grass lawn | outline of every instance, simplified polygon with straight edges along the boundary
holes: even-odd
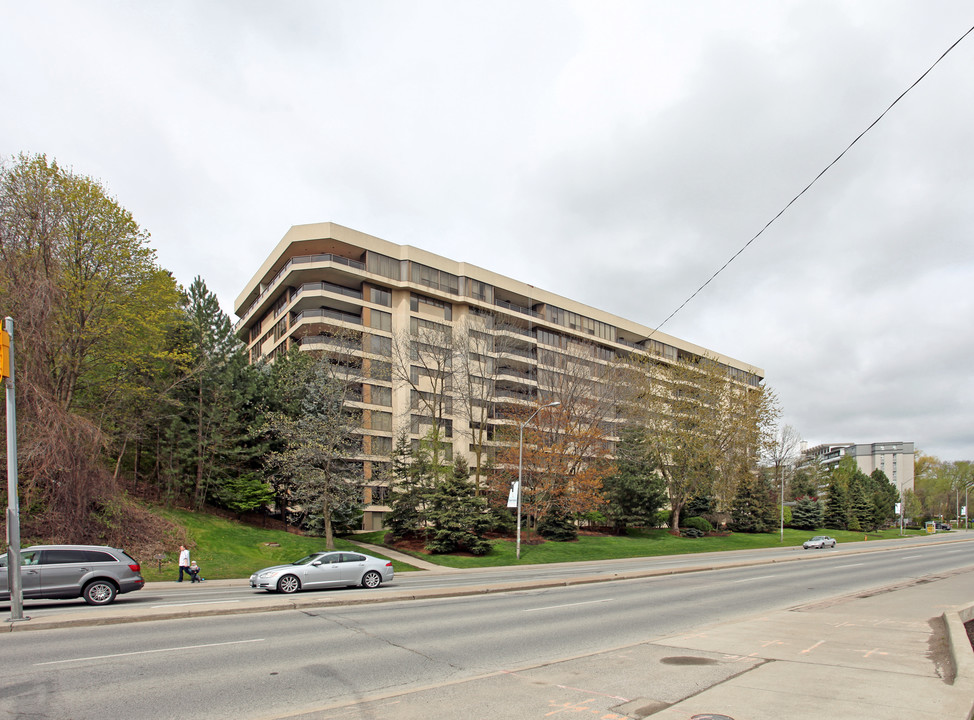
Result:
[[[832,536],[840,543],[899,538],[899,528],[873,533],[827,530],[804,531],[785,528],[783,542],[779,542],[780,532],[755,534],[735,533],[719,537],[686,538],[676,537],[661,529],[633,531],[626,537],[581,535],[577,542],[547,542],[529,545],[526,541],[527,535],[522,535],[521,559],[516,559],[516,541],[503,539],[493,541],[493,550],[486,555],[479,557],[456,555],[415,555],[427,561],[444,566],[458,568],[489,567],[525,564],[535,564],[681,554],[778,547],[797,547],[814,535],[820,534]],[[384,546],[384,531],[354,535],[356,540]],[[906,530],[907,535],[924,534],[917,530]]]
[[[864,533],[826,530],[802,531],[785,528],[783,542],[779,542],[779,532],[759,534],[736,533],[721,537],[685,538],[675,537],[661,529],[633,531],[626,537],[581,535],[577,542],[546,542],[531,545],[534,536],[522,535],[521,559],[515,557],[514,539],[494,539],[492,551],[484,556],[414,554],[418,558],[447,567],[465,568],[565,562],[779,547],[796,547],[815,534],[831,535],[841,543],[864,542]],[[191,543],[191,556],[201,567],[203,577],[210,579],[228,579],[247,578],[257,569],[293,561],[312,552],[325,549],[323,538],[301,536],[276,530],[258,528],[212,515],[175,510],[168,510],[161,513],[185,528]],[[176,580],[178,576],[178,547],[170,548],[161,564],[153,558],[139,558],[146,581]],[[355,534],[349,539],[384,546],[385,531]],[[898,528],[868,535],[868,540],[900,538]],[[335,538],[336,549],[361,550],[345,539]],[[413,566],[393,560],[396,573],[417,570]],[[906,530],[907,535],[923,534],[920,530]],[[384,558],[380,552],[370,553]]]
[[[174,510],[160,512],[185,528],[190,538],[191,558],[199,564],[202,577],[209,579],[247,578],[255,571],[263,567],[291,562],[312,552],[325,550],[323,538],[301,536],[281,531],[257,528],[245,524],[211,515]],[[142,574],[146,581],[176,580],[178,576],[178,546],[168,550],[166,559],[160,562],[152,558],[139,558],[142,568]],[[336,549],[362,550],[344,539],[335,538]],[[417,569],[412,566],[394,561],[394,569],[396,573]],[[382,557],[379,553],[368,553]]]

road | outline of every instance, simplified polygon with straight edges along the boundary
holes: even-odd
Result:
[[[277,718],[337,703],[350,703],[419,687],[442,684],[562,658],[576,657],[758,613],[954,572],[974,565],[974,547],[968,542],[937,544],[922,541],[890,545],[882,552],[815,551],[809,562],[782,562],[641,579],[423,601],[400,602],[7,634],[0,643],[0,718],[192,718]],[[440,574],[404,573],[378,593],[433,583],[483,583],[547,573],[592,574],[589,563],[579,565]],[[246,602],[255,595],[248,587],[209,590],[205,585],[158,593],[145,591],[129,596],[145,604],[230,601]],[[713,558],[687,556],[598,564],[607,573],[659,563],[713,563]],[[784,559],[789,550],[739,554],[741,558]]]

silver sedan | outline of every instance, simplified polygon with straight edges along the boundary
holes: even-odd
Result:
[[[304,589],[361,585],[366,588],[376,588],[383,582],[392,581],[394,573],[392,562],[360,553],[342,551],[313,553],[292,563],[265,568],[254,573],[250,578],[251,588],[265,590],[269,592],[291,593]]]
[[[803,543],[803,548],[806,549],[814,548],[821,549],[827,547],[836,547],[836,540],[828,536],[815,536]]]

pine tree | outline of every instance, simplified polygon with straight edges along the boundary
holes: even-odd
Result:
[[[620,534],[628,527],[653,526],[658,511],[666,504],[665,484],[651,460],[645,435],[646,429],[633,425],[623,428],[621,439],[617,449],[616,472],[603,481],[603,492],[606,502],[605,514]]]
[[[824,527],[831,529],[839,529],[844,530],[848,528],[849,521],[848,520],[849,512],[847,495],[842,484],[836,477],[832,481],[829,485],[828,494],[826,498],[824,517]]]
[[[792,509],[792,519],[791,526],[799,529],[812,530],[822,527],[824,522],[824,517],[822,503],[816,498],[806,497],[802,497],[797,500],[796,504]]]
[[[453,473],[440,481],[429,495],[429,519],[431,526],[430,537],[426,544],[428,550],[435,553],[469,552],[474,555],[485,555],[491,550],[491,543],[483,536],[493,524],[484,498],[477,495],[475,486],[470,482],[468,466],[465,459],[459,456],[455,460]]]
[[[775,507],[770,490],[766,482],[755,474],[742,474],[732,502],[731,519],[731,527],[734,531],[743,532],[767,532],[773,527],[773,516]]]

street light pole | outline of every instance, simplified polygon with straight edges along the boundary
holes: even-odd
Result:
[[[516,547],[516,559],[520,559],[522,512],[521,514],[522,500],[523,453],[523,448],[524,428],[542,409],[559,406],[561,404],[558,400],[539,407],[523,422],[519,426],[519,453],[517,495],[517,524]]]

